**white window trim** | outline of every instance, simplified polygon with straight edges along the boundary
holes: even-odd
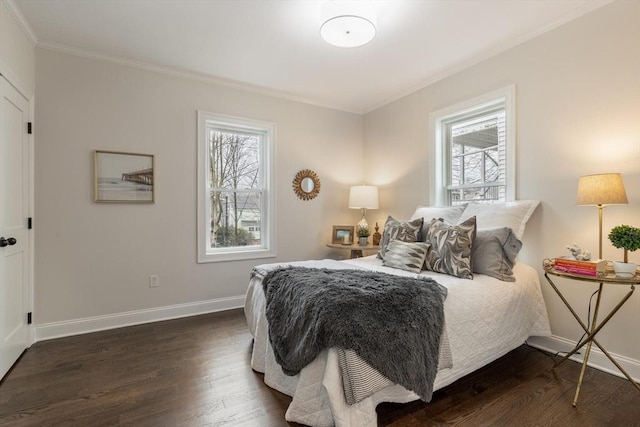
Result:
[[[457,116],[462,116],[483,108],[488,108],[498,103],[504,103],[506,115],[505,119],[506,131],[506,186],[505,193],[506,201],[515,201],[516,191],[516,112],[515,103],[516,89],[515,85],[511,85],[477,97],[430,113],[429,118],[429,137],[428,141],[430,154],[429,159],[430,174],[429,201],[431,205],[447,205],[446,180],[447,169],[446,164],[446,153],[443,128],[445,122]]]
[[[276,223],[275,184],[276,180],[275,151],[276,125],[273,123],[217,114],[198,110],[197,115],[197,263],[204,263],[276,257]],[[265,195],[262,208],[266,219],[267,227],[261,226],[261,246],[238,247],[219,249],[212,251],[207,247],[209,242],[207,235],[209,228],[205,222],[210,218],[210,205],[207,192],[208,166],[209,158],[207,154],[206,127],[207,120],[211,120],[223,125],[255,132],[260,132],[265,134],[263,142],[265,146],[261,153],[261,165],[264,169],[264,176],[268,178],[264,182]]]

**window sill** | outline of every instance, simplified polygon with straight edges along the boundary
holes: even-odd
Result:
[[[199,255],[198,260],[198,264],[205,263],[225,262],[269,258],[275,258],[276,254],[274,250],[262,249],[258,249],[254,250],[222,252],[205,254],[204,256]]]

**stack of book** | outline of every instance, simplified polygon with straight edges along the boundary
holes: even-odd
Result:
[[[554,258],[554,266],[555,270],[567,272],[569,273],[590,276],[598,276],[598,274],[605,274],[607,265],[606,260],[599,259],[586,261],[578,260],[567,258]]]

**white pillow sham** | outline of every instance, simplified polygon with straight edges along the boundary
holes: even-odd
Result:
[[[461,218],[457,221],[462,222],[467,219],[475,216],[478,230],[502,227],[507,227],[511,229],[516,237],[521,240],[524,233],[527,222],[539,204],[539,200],[521,200],[509,202],[485,204],[472,202],[468,203],[461,216]]]
[[[452,225],[458,223],[466,206],[466,203],[461,205],[451,206],[418,206],[409,220],[414,220],[419,218],[423,218],[423,227],[422,225],[420,240],[425,241],[426,234],[428,225],[432,219],[442,219],[447,224]]]

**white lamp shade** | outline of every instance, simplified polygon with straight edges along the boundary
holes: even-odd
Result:
[[[581,177],[578,184],[577,201],[577,205],[598,205],[621,204],[627,204],[628,200],[621,175],[618,173],[609,173],[603,174],[589,175]]]
[[[356,209],[378,209],[378,188],[375,186],[360,185],[362,186],[355,186],[351,187],[350,191],[349,202],[349,208]]]

